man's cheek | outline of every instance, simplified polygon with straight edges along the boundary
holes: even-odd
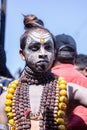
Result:
[[[53,61],[54,57],[54,55],[50,54],[48,57],[49,60],[52,61]]]
[[[33,63],[31,64],[35,64],[38,60],[36,56],[32,56],[28,57],[28,62]]]

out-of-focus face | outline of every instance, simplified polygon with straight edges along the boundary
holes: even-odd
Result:
[[[87,77],[87,67],[83,68],[78,67],[80,66],[75,65],[75,69],[76,69],[86,77]]]
[[[26,63],[30,68],[36,72],[44,72],[48,71],[51,67],[53,63],[54,59],[54,44],[53,40],[51,36],[47,31],[43,31],[43,29],[38,29],[40,30],[36,29],[38,30],[31,31],[28,36],[26,40],[26,45],[24,50],[23,51],[25,57]]]
[[[87,76],[87,66],[85,69],[80,71],[86,78]]]

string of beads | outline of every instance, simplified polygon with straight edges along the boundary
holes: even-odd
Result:
[[[51,81],[49,86],[49,83],[48,83],[44,86],[41,98],[40,107],[38,112],[40,115],[40,111],[41,112],[43,116],[40,117],[40,122],[39,127],[40,125],[40,130],[54,130],[52,129],[59,130],[66,130],[65,115],[66,110],[67,106],[67,87],[66,89],[67,84],[63,77],[58,77],[58,80]],[[17,81],[19,80],[14,80],[9,84],[6,96],[5,105],[6,105],[5,110],[7,114],[8,120],[8,124],[11,128],[11,130],[20,130],[24,129],[29,130],[31,126],[30,121],[31,120],[33,119],[32,116],[31,112],[30,114],[31,108],[30,107],[29,92],[29,87],[27,84],[23,87],[20,86],[20,82]],[[24,82],[23,84],[25,84]],[[19,88],[21,87],[21,89]]]

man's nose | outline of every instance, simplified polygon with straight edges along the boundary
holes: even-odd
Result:
[[[39,58],[47,58],[47,55],[42,55],[44,54],[40,55],[39,54]]]
[[[39,58],[46,58],[47,56],[47,55],[44,49],[42,47],[40,50]]]

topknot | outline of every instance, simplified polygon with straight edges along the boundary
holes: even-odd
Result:
[[[24,17],[24,21],[25,29],[33,27],[44,27],[44,24],[42,20],[38,19],[35,15],[31,14],[32,15],[25,15]]]

